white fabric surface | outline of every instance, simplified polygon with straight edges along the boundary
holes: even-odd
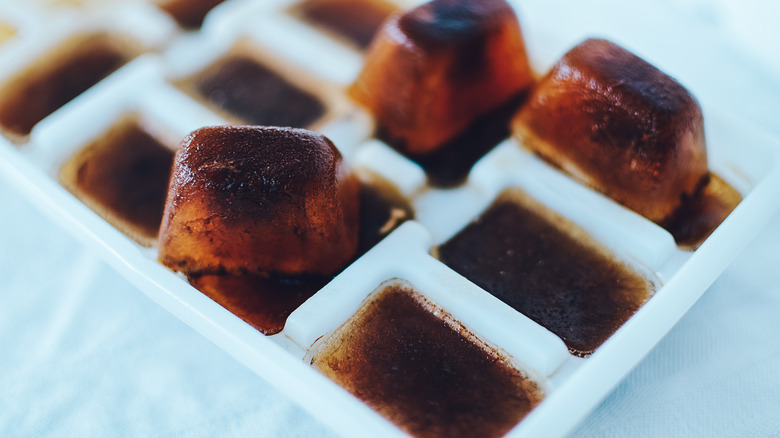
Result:
[[[0,178],[0,437],[69,436],[212,436],[325,437],[333,435],[271,386],[151,301],[79,245]],[[778,214],[684,318],[652,352],[573,434],[578,437],[744,436],[749,437],[780,437],[780,238],[780,218]],[[729,47],[712,49],[711,57],[730,49],[726,76],[737,78],[736,86],[717,94],[714,85],[700,87],[703,95],[731,108],[780,135],[780,71],[773,71],[774,60],[764,63],[755,54],[778,54],[777,47],[742,36]],[[734,28],[727,15],[709,9],[703,14],[703,2],[689,1],[677,10],[684,20],[698,13],[703,39]],[[744,58],[733,48],[748,43]],[[742,25],[739,32],[750,32]]]

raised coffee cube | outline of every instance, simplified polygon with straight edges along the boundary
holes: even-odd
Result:
[[[176,155],[160,235],[159,260],[169,268],[189,274],[245,274],[273,272],[282,275],[313,274],[331,274],[345,266],[355,254],[358,243],[359,181],[343,164],[340,153],[328,139],[311,131],[289,128],[229,126],[204,128],[193,132],[184,141]]]
[[[438,257],[446,264],[511,307],[535,321],[560,337],[572,353],[582,356],[591,354],[642,306],[655,290],[650,281],[616,258],[583,231],[518,190],[511,189],[504,192],[480,217],[438,248]]]
[[[417,437],[501,437],[538,404],[544,396],[540,386],[512,364],[501,352],[487,345],[445,311],[429,301],[407,284],[392,282],[382,288],[358,312],[323,343],[311,360],[314,367],[410,434]]]
[[[393,16],[386,21],[373,42],[362,71],[349,91],[351,96],[370,110],[377,119],[379,130],[389,143],[407,155],[419,156],[432,153],[466,130],[480,117],[514,98],[533,83],[519,24],[513,9],[503,0],[489,0],[478,2],[459,0],[434,0],[404,14]]]
[[[592,39],[582,43],[567,53],[538,84],[514,121],[513,129],[524,145],[581,181],[651,220],[658,222],[670,216],[686,198],[692,197],[703,183],[708,171],[708,166],[701,109],[694,97],[679,83],[643,60],[613,43],[604,40]]]

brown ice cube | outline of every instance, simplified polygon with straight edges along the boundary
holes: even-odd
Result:
[[[508,189],[502,193],[482,215],[437,249],[436,253],[441,261],[506,304],[549,330],[561,338],[573,354],[580,356],[590,355],[639,309],[654,292],[654,286],[649,280],[613,255],[584,231],[518,189]]]
[[[434,0],[402,15],[391,16],[374,39],[362,71],[350,90],[350,94],[374,114],[381,128],[396,140],[394,146],[408,154],[428,154],[462,132],[481,115],[499,106],[529,87],[533,81],[518,21],[512,8],[503,0],[487,0],[478,2],[459,0]]]
[[[156,242],[163,211],[174,152],[153,134],[139,117],[133,115],[125,118],[71,157],[60,170],[60,178],[65,187],[109,222],[143,245],[151,246]]]
[[[203,128],[189,134],[176,154],[160,235],[160,261],[171,269],[190,274],[244,274],[273,272],[285,275],[308,274],[330,274],[345,266],[356,251],[358,240],[359,182],[346,168],[338,151],[326,137],[303,129],[264,127],[233,126]]]
[[[657,223],[667,217],[680,206],[683,199],[692,196],[707,175],[708,168],[701,108],[693,96],[679,83],[643,60],[615,44],[604,40],[590,39],[580,44],[565,55],[539,83],[513,122],[513,129],[527,147],[580,180]]]
[[[182,87],[197,98],[214,107],[229,119],[244,124],[307,128],[323,117],[327,109],[319,99],[291,83],[285,78],[265,66],[252,57],[239,51],[225,56],[196,75],[181,82]]]
[[[138,50],[135,43],[117,35],[99,33],[78,35],[70,38],[53,50],[13,77],[0,88],[0,129],[16,139],[28,135],[36,124],[131,60]]]
[[[543,400],[544,391],[535,381],[514,366],[504,354],[481,340],[444,310],[428,300],[409,285],[399,282],[384,287],[319,347],[311,361],[311,365],[411,435],[417,437],[501,437]]]

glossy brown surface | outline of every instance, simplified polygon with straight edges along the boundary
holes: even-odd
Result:
[[[526,93],[521,93],[498,107],[479,117],[465,130],[429,154],[406,154],[406,156],[419,164],[425,171],[430,184],[441,187],[453,187],[465,182],[473,165],[488,152],[510,135],[510,122],[520,104],[525,97]],[[377,137],[399,150],[403,140],[393,138],[384,127],[378,126]]]
[[[282,277],[274,275],[207,275],[190,277],[190,281],[192,285],[216,302],[266,335],[270,335],[280,332],[284,327],[287,317],[306,300],[331,280],[332,276],[306,276]]]
[[[405,14],[392,16],[383,26],[375,39],[359,77],[349,90],[351,96],[370,110],[390,137],[395,139],[394,146],[404,153],[415,155],[429,154],[465,130],[479,117],[503,104],[530,86],[533,80],[518,22],[513,10],[504,0],[473,2],[462,0],[433,0]]]
[[[652,295],[653,287],[648,281],[617,260],[582,231],[564,219],[549,211],[517,190],[510,190],[503,193],[485,213],[438,249],[438,257],[447,265],[509,305],[559,336],[574,354],[589,355],[620,327]]]
[[[256,125],[306,128],[325,114],[324,104],[313,96],[297,88],[285,79],[248,56],[237,54],[225,57],[184,83],[185,87],[221,110],[246,123]]]
[[[707,179],[706,184],[691,198],[685,199],[680,208],[670,217],[659,224],[669,231],[674,237],[679,246],[688,250],[696,250],[734,209],[742,200],[740,193],[718,176],[711,173]]]
[[[109,222],[142,244],[150,246],[155,242],[161,221],[174,152],[144,130],[133,117],[122,121],[70,158],[61,170],[60,176],[64,186]]]
[[[681,199],[693,193],[707,173],[707,160],[701,110],[696,100],[675,80],[629,52],[605,40],[587,40],[567,53],[539,83],[518,115],[513,126],[524,145],[582,181],[653,221],[659,221],[669,216],[680,204]]]
[[[14,77],[0,89],[0,128],[16,136],[26,136],[37,123],[82,93],[130,60],[132,50],[123,42],[114,36],[99,34],[101,35],[85,35],[74,37]]]
[[[304,0],[293,6],[290,11],[294,15],[299,17],[303,20],[345,39],[360,49],[364,49],[368,47],[381,24],[394,12],[398,9],[397,5],[381,0]]]
[[[407,287],[391,285],[387,287],[359,311],[328,340],[311,362],[314,367],[412,435],[420,437],[500,437],[522,419],[544,397],[538,385],[512,366],[501,354],[483,343],[446,313]]]
[[[265,334],[270,335],[282,331],[288,315],[339,273],[334,271],[331,275],[309,275],[283,276],[273,273],[265,273],[253,275],[198,275],[190,277],[191,284],[209,297]],[[411,208],[392,185],[374,175],[361,176],[359,241],[358,250],[350,262],[358,258],[405,221],[414,218]]]
[[[356,252],[358,241],[359,181],[343,165],[340,153],[327,138],[307,130],[287,128],[245,127],[214,127],[199,129],[185,138],[176,156],[160,234],[159,260],[171,269],[189,274],[228,273],[235,274],[276,272],[281,275],[312,274],[330,274],[344,267]]]
[[[223,2],[225,0],[157,0],[158,6],[173,17],[179,24],[182,28],[189,29],[196,29],[200,28],[206,15],[212,9]]]

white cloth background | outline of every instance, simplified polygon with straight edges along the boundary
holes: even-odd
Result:
[[[66,436],[325,437],[334,435],[280,393],[146,297],[73,240],[0,178],[0,437]],[[749,437],[780,437],[780,226],[779,214],[732,264],[685,317],[651,353],[573,434],[578,437],[744,436]],[[751,27],[731,20],[716,3],[686,1],[679,5],[666,5],[682,20],[698,20],[699,38],[715,38],[718,53],[726,53],[724,66],[739,87],[720,94],[703,86],[706,96],[757,122],[780,136],[780,77],[778,44],[749,37]],[[767,20],[760,5],[753,5],[758,23],[779,23],[780,17]]]

